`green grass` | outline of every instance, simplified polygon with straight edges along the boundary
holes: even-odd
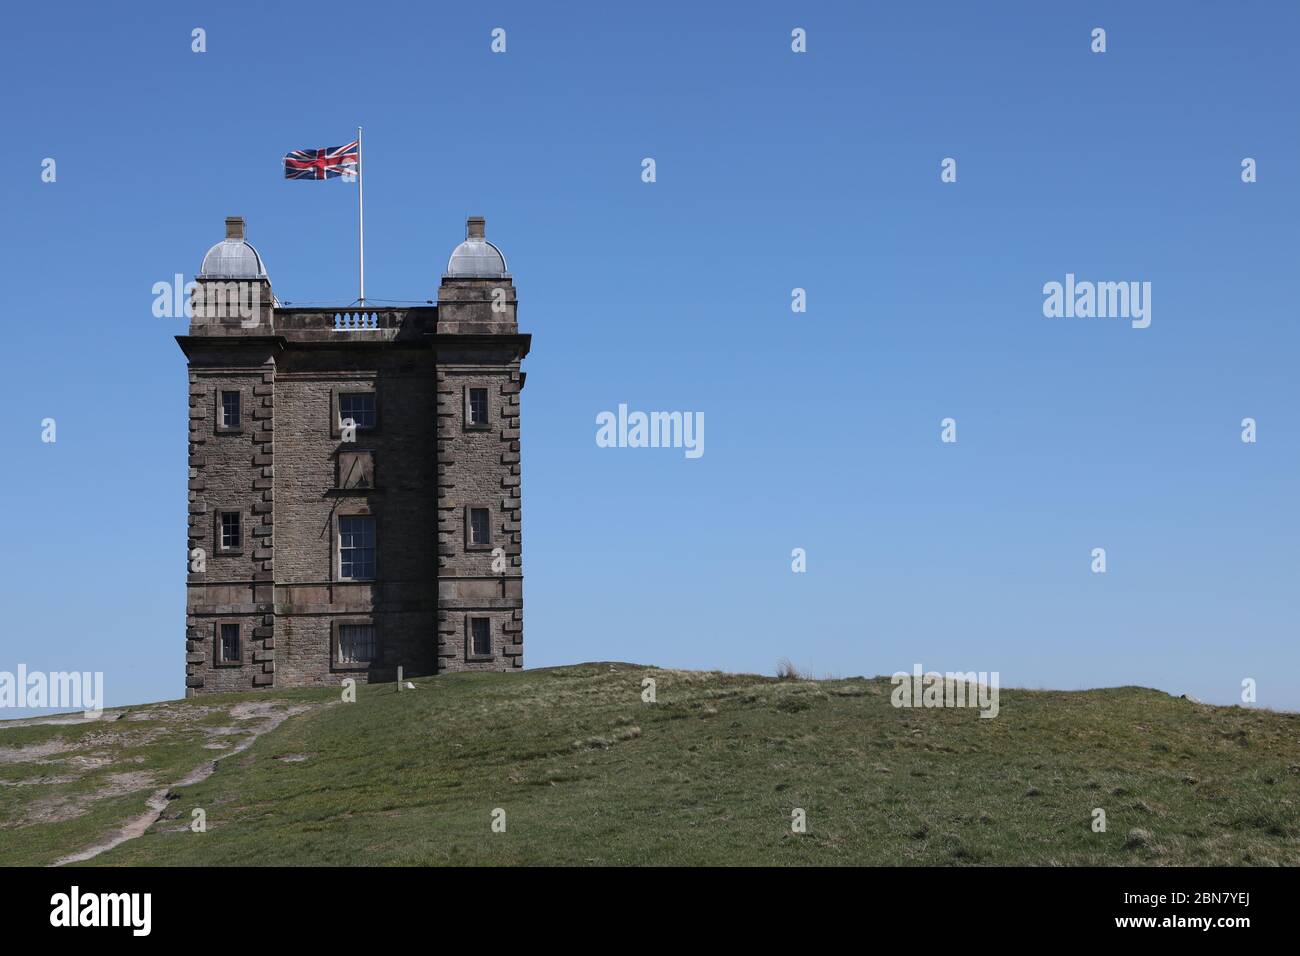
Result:
[[[397,693],[394,685],[360,686],[356,704],[339,703],[337,691],[274,692],[272,699],[321,705],[267,733],[199,784],[181,789],[150,832],[94,859],[100,865],[347,864],[1057,864],[1300,865],[1300,715],[1207,706],[1134,687],[1072,693],[1002,690],[1000,716],[981,720],[973,709],[894,709],[887,679],[818,681],[668,670],[604,663],[509,674],[451,675],[417,681],[417,690]],[[120,797],[65,823],[14,825],[26,788],[0,787],[0,862],[46,862],[121,817]],[[213,756],[184,741],[125,749],[162,775]],[[245,695],[175,703],[179,709],[267,698]],[[0,733],[0,747],[13,747],[14,734],[45,740],[30,726]],[[641,678],[657,680],[657,704],[641,702]],[[207,833],[187,829],[195,807],[207,811]],[[807,833],[791,833],[792,809],[807,811]],[[1096,806],[1107,811],[1107,833],[1090,828]],[[506,811],[506,833],[490,828],[495,807]],[[101,725],[56,729],[61,734],[90,733]],[[142,792],[129,813],[144,809]]]
[[[278,692],[271,698],[249,695],[217,695],[201,701],[178,701],[113,710],[100,721],[72,724],[48,721],[0,723],[0,864],[46,865],[73,851],[95,843],[126,822],[144,814],[149,796],[230,750],[264,721],[232,718],[231,709],[253,702],[266,707],[270,699],[287,706],[317,699],[337,699],[335,692]]]

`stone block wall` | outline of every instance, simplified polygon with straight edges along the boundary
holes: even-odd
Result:
[[[394,679],[399,665],[408,677],[436,672],[437,540],[435,417],[435,378],[431,349],[288,350],[281,358],[277,381],[278,450],[277,461],[277,613],[280,641],[278,682],[283,686],[336,684],[345,676],[362,681]],[[337,523],[340,515],[367,514],[376,520],[377,578],[372,583],[337,580]],[[375,625],[377,658],[368,668],[336,662],[332,625],[340,621]],[[349,443],[333,424],[339,393],[374,392],[377,410],[377,428],[357,431]],[[363,490],[342,489],[341,454],[366,453],[373,463],[373,487]]]
[[[278,306],[264,277],[256,281],[262,307],[253,323],[196,316],[179,342],[189,361],[189,465],[187,557],[202,549],[203,560],[187,574],[186,695],[271,687],[336,686],[344,679],[392,681],[399,665],[407,676],[466,670],[513,670],[523,665],[520,395],[530,337],[517,331],[515,290],[507,274],[493,279],[444,276],[437,309],[418,307],[333,314]],[[339,517],[364,514],[375,519],[375,580],[341,580],[337,554]],[[338,428],[338,395],[354,390],[376,395],[378,426],[347,441]],[[373,624],[377,657],[362,665],[337,660],[337,628],[344,623]],[[231,554],[217,547],[220,511],[241,513],[242,546]],[[242,421],[236,430],[217,426],[222,390],[240,392]],[[489,509],[490,542],[470,545],[466,526],[469,507]],[[222,623],[240,626],[240,659],[225,663],[216,652]],[[486,389],[489,415],[484,425],[467,421],[467,388]],[[489,620],[490,652],[471,654],[470,620]],[[343,478],[361,473],[368,479],[360,484]]]
[[[501,353],[467,354],[458,345],[454,362],[441,363],[438,372],[438,493],[439,585],[438,650],[440,671],[495,670],[523,666],[520,428],[519,399],[521,372]],[[487,547],[469,545],[468,510],[479,506],[489,510],[491,537]],[[467,422],[467,389],[484,388],[489,398],[488,428],[475,428]],[[469,618],[486,616],[490,622],[491,654],[480,658],[470,652]]]
[[[273,438],[274,368],[262,349],[233,349],[217,343],[193,354],[189,379],[189,464],[187,560],[186,693],[243,691],[274,684],[273,549]],[[237,664],[218,661],[217,646],[220,623],[239,624],[240,659]],[[220,513],[230,511],[240,513],[241,539],[239,548],[230,553],[220,548]],[[222,428],[219,424],[221,392],[240,393],[241,422],[236,429]]]

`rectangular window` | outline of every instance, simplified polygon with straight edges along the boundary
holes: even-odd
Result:
[[[371,429],[375,428],[377,420],[376,396],[374,392],[364,392],[362,393],[340,393],[338,397],[340,426],[347,423],[348,419],[352,421],[358,430]]]
[[[368,663],[375,659],[375,629],[373,624],[340,624],[338,628],[338,663]]]
[[[237,391],[223,391],[219,394],[221,399],[220,418],[220,424],[223,429],[234,429],[239,427],[241,423],[241,393]]]
[[[223,663],[241,662],[240,633],[240,625],[236,623],[222,623],[220,626],[219,661]]]
[[[374,488],[374,467],[372,451],[356,451],[340,452],[338,456],[338,488],[348,490],[368,490]]]
[[[375,522],[372,516],[339,516],[339,574],[342,579],[364,580],[373,579],[375,575]]]
[[[469,512],[470,518],[470,544],[486,546],[490,544],[490,525],[489,510],[485,508],[470,508]]]
[[[486,388],[470,388],[468,398],[468,425],[489,425],[488,418],[488,392]]]
[[[242,546],[241,513],[237,512],[222,512],[220,516],[220,544],[221,550],[230,551],[238,551]]]
[[[490,618],[471,618],[471,656],[482,657],[491,656]]]

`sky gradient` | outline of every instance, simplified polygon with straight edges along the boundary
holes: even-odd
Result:
[[[1243,678],[1258,681],[1258,706],[1300,710],[1297,317],[1297,5],[1290,3],[747,4],[743,5],[336,4],[266,4],[19,5],[0,39],[11,144],[2,154],[8,316],[2,486],[10,543],[0,550],[0,670],[103,670],[109,706],[183,695],[187,391],[181,320],[153,316],[153,283],[192,276],[229,215],[243,215],[281,301],[346,304],[357,296],[355,186],[283,181],[279,160],[289,149],[343,144],[365,125],[367,294],[372,303],[431,300],[468,214],[484,215],[518,287],[520,329],[534,334],[522,415],[526,665],[534,667],[598,660],[771,673],[782,656],[821,677],[926,669],[1000,671],[1003,686],[1064,689],[1135,684],[1237,704]],[[1086,280],[1151,282],[1151,323],[1043,317],[1043,285],[1070,274]],[[596,446],[597,414],[628,408],[704,413],[706,454]],[[808,53],[791,52],[792,28],[807,29]],[[1090,52],[1092,28],[1107,29],[1107,52]],[[791,573],[791,549],[807,550],[807,573]],[[1258,421],[1258,442],[1241,442],[1242,418]],[[957,182],[939,181],[944,157],[957,159]],[[1258,182],[1241,182],[1242,158],[1257,160]],[[57,419],[57,443],[41,442],[43,418]],[[1095,547],[1107,549],[1107,573],[1090,571]],[[957,420],[957,443],[939,441],[946,417]],[[207,53],[191,52],[193,28],[206,29]],[[506,29],[506,53],[489,50],[494,27]],[[57,182],[41,182],[43,158],[57,160]],[[807,312],[791,312],[793,288],[807,290]],[[642,182],[643,158],[656,160],[657,182]]]

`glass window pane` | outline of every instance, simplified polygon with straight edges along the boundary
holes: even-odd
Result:
[[[469,390],[469,424],[486,424],[488,416],[487,401],[487,390],[482,388],[474,388]]]
[[[223,548],[239,548],[241,540],[241,517],[239,512],[222,512],[221,517],[221,544]]]
[[[340,516],[339,523],[340,574],[344,578],[373,578],[375,573],[374,518],[367,516]]]
[[[486,618],[471,618],[471,653],[477,656],[485,656],[491,654],[490,627],[490,621]]]
[[[490,522],[488,509],[470,509],[470,543],[486,545],[490,543]]]
[[[237,661],[241,660],[239,634],[240,629],[238,624],[222,623],[221,628],[220,655],[223,662]]]
[[[345,663],[365,663],[375,659],[375,631],[373,625],[351,624],[341,624],[339,628],[339,661]]]
[[[240,393],[236,391],[224,391],[221,395],[221,413],[222,419],[221,424],[225,427],[237,427],[240,423]]]
[[[340,393],[339,398],[339,418],[344,421],[351,419],[358,429],[374,428],[376,423],[376,406],[375,395],[372,391],[367,393]]]

